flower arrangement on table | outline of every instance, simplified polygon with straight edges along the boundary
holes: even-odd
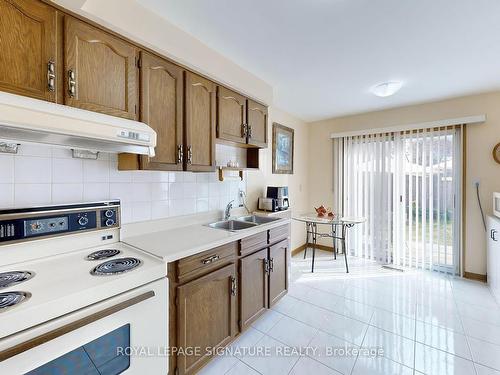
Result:
[[[332,208],[325,208],[322,204],[321,206],[317,208],[315,207],[316,212],[319,218],[320,217],[325,217],[325,216],[331,219],[332,219],[336,216],[335,215],[331,209]]]

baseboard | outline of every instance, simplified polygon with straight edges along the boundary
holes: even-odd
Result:
[[[324,251],[333,252],[333,247],[319,244],[316,244],[316,249],[322,250]],[[291,251],[292,256],[293,256],[301,252],[306,248],[306,244],[304,244]],[[312,250],[312,244],[309,244],[309,250]]]
[[[487,281],[487,275],[473,273],[469,272],[465,272],[464,274],[464,278],[484,282],[486,283]]]

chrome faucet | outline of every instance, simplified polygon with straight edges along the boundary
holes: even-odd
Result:
[[[231,200],[227,205],[225,209],[224,216],[224,220],[229,220],[230,216],[230,212],[233,207],[233,204],[234,200]]]

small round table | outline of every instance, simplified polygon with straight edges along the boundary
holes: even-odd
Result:
[[[306,225],[306,247],[304,253],[304,259],[305,259],[309,242],[310,234],[312,237],[313,251],[311,272],[314,272],[315,251],[318,237],[321,238],[325,237],[332,238],[334,257],[336,260],[337,249],[335,245],[335,240],[340,240],[345,260],[346,272],[349,273],[346,247],[345,243],[347,230],[357,224],[361,224],[367,220],[364,218],[346,217],[338,218],[333,217],[333,218],[325,216],[321,217],[314,213],[309,213],[296,216],[293,217],[293,220],[304,222]],[[318,225],[330,225],[331,231],[327,233],[318,233],[317,229]]]

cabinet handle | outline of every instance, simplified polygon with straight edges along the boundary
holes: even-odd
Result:
[[[247,128],[248,138],[252,138],[252,127],[249,125],[247,125]]]
[[[232,296],[236,296],[236,290],[237,286],[236,283],[236,279],[233,275],[231,278],[231,294]]]
[[[248,125],[244,123],[242,125],[242,129],[243,137],[246,138],[247,136],[247,129]]]
[[[264,269],[266,274],[269,274],[269,263],[268,259],[264,259]]]
[[[76,95],[76,79],[75,72],[72,70],[68,70],[68,92],[70,97],[75,97]]]
[[[495,240],[495,242],[499,240],[496,238],[496,234],[498,231],[494,229],[491,229],[490,234],[491,237],[494,242]]]
[[[53,92],[55,91],[55,80],[56,76],[55,71],[55,62],[51,60],[50,60],[47,65],[47,85],[48,91]]]
[[[220,257],[216,254],[214,255],[213,255],[204,259],[201,261],[204,265],[212,263],[220,259]]]
[[[190,165],[192,164],[192,146],[188,146],[187,151],[188,155],[187,153],[187,164]]]
[[[269,272],[273,272],[274,270],[274,260],[275,259],[271,258],[269,260]]]
[[[177,163],[180,164],[183,162],[183,145],[179,145],[178,148],[178,156]]]

